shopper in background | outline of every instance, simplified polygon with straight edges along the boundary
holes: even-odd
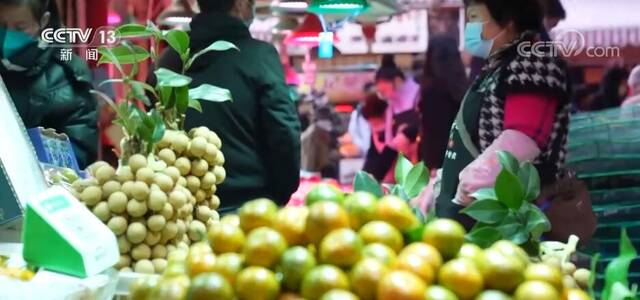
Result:
[[[385,115],[389,105],[375,94],[371,94],[366,97],[362,110],[362,115],[368,122],[371,132],[371,139],[370,146],[365,157],[365,161],[363,171],[368,173],[381,182],[392,182],[393,175],[391,171],[392,167],[398,155],[396,151],[385,144]]]
[[[371,130],[367,121],[364,117],[362,112],[365,101],[368,96],[375,94],[375,83],[366,83],[363,89],[364,97],[359,102],[354,111],[351,113],[349,121],[347,134],[344,135],[339,139],[340,143],[340,154],[344,157],[364,157],[369,150],[371,139]]]
[[[633,105],[640,104],[640,65],[637,65],[631,72],[628,79],[629,97],[623,102],[623,106]]]
[[[55,129],[57,132],[66,134],[72,143],[76,157],[80,166],[85,167],[96,160],[98,141],[96,113],[96,102],[89,92],[92,88],[90,72],[85,62],[75,55],[69,60],[62,60],[59,47],[48,45],[39,40],[41,31],[60,23],[54,10],[56,4],[41,0],[0,0],[0,75],[6,86],[17,110],[27,128],[42,127]]]
[[[541,5],[543,9],[543,15],[544,13],[543,22],[546,32],[552,31],[551,30],[558,25],[558,23],[566,18],[566,12],[560,0],[540,0]]]
[[[185,128],[205,126],[216,132],[223,142],[222,151],[226,158],[225,166],[228,176],[217,192],[222,201],[221,213],[233,211],[247,201],[260,197],[268,197],[283,205],[287,203],[291,195],[299,186],[300,158],[300,126],[294,102],[290,98],[279,56],[275,48],[270,44],[252,38],[248,27],[254,16],[254,0],[198,0],[201,13],[195,16],[190,24],[191,53],[196,53],[216,41],[223,40],[234,43],[241,51],[210,52],[198,58],[186,74],[194,79],[192,85],[210,84],[231,90],[233,102],[217,103],[202,101],[203,113],[190,110],[187,114]],[[169,50],[163,54],[158,66],[176,70],[181,70],[181,62],[175,51]]]
[[[438,216],[458,219],[469,228],[473,222],[459,211],[474,201],[471,195],[482,188],[492,187],[501,168],[496,155],[497,151],[508,151],[521,161],[532,161],[540,173],[542,186],[549,186],[556,180],[564,161],[570,109],[568,75],[565,63],[560,59],[550,55],[538,56],[522,56],[517,50],[521,43],[539,41],[542,30],[542,11],[537,0],[467,0],[466,4],[467,22],[465,30],[465,48],[472,55],[487,59],[485,67],[469,89],[461,105],[460,112],[454,123],[444,161],[439,195],[436,199],[436,212]]]
[[[593,101],[591,108],[592,111],[602,110],[612,108],[620,107],[622,103],[628,95],[627,81],[629,73],[623,66],[612,66],[605,74],[600,85],[600,88],[596,96]]]
[[[430,40],[425,60],[419,107],[422,118],[420,149],[421,158],[430,169],[440,169],[442,164],[449,137],[450,128],[458,111],[467,86],[467,79],[457,43],[454,39],[446,36],[437,36]]]
[[[386,146],[398,152],[402,153],[410,159],[414,161],[417,157],[417,139],[420,125],[420,117],[416,107],[420,96],[420,87],[412,78],[408,78],[396,65],[392,55],[385,55],[382,61],[382,65],[375,75],[377,95],[388,103],[388,107],[385,113],[385,142]]]

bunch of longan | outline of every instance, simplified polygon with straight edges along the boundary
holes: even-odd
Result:
[[[116,267],[122,270],[133,268],[136,273],[162,273],[167,265],[167,254],[177,248],[187,249],[192,241],[199,241],[206,237],[207,228],[213,222],[218,222],[219,216],[216,210],[220,204],[220,200],[215,194],[217,187],[227,176],[223,167],[224,157],[220,150],[221,142],[217,135],[205,127],[192,129],[189,134],[178,131],[166,131],[165,136],[156,146],[158,162],[139,154],[131,156],[127,166],[122,166],[116,170],[105,162],[96,162],[87,169],[93,178],[76,181],[73,185],[76,196],[102,221],[117,235],[120,254],[120,260]]]

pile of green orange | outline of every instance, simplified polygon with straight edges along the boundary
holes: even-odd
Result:
[[[484,300],[514,299],[519,300],[574,300],[591,299],[583,291],[563,284],[562,272],[558,266],[541,263],[532,263],[522,248],[503,240],[484,250],[464,242],[465,230],[459,223],[446,219],[438,219],[427,224],[420,241],[408,243],[406,234],[420,225],[407,202],[394,196],[385,196],[379,199],[369,193],[357,192],[345,197],[338,189],[327,185],[318,185],[307,198],[307,206],[278,208],[271,200],[261,199],[248,202],[238,211],[238,215],[227,215],[208,229],[208,241],[192,246],[188,253],[178,250],[170,255],[166,271],[159,279],[145,278],[132,285],[132,299],[193,299],[243,300],[264,299],[349,300],[353,299],[372,300],[414,299],[425,300],[475,299]]]

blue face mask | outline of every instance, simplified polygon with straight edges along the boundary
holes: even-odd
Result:
[[[483,27],[486,22],[467,22],[465,29],[465,50],[472,55],[478,57],[486,59],[490,56],[494,41],[502,32],[492,39],[486,40],[482,38]]]
[[[0,54],[0,58],[11,58],[32,44],[37,42],[34,38],[27,34],[23,32],[4,28],[0,28],[0,47],[2,47]]]

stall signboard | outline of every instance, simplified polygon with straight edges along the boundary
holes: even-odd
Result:
[[[98,274],[116,264],[119,259],[119,253],[117,241],[113,232],[67,190],[59,186],[54,186],[35,198],[29,199],[27,203],[23,227],[23,257],[26,262],[45,269],[84,278]]]
[[[24,125],[3,82],[0,77],[0,111],[3,115],[0,119],[0,141],[2,141],[0,149],[0,242],[17,242],[13,240],[7,240],[2,233],[9,231],[19,231],[22,221],[23,209],[29,199],[33,199],[46,190],[47,185],[33,146],[30,140]]]

